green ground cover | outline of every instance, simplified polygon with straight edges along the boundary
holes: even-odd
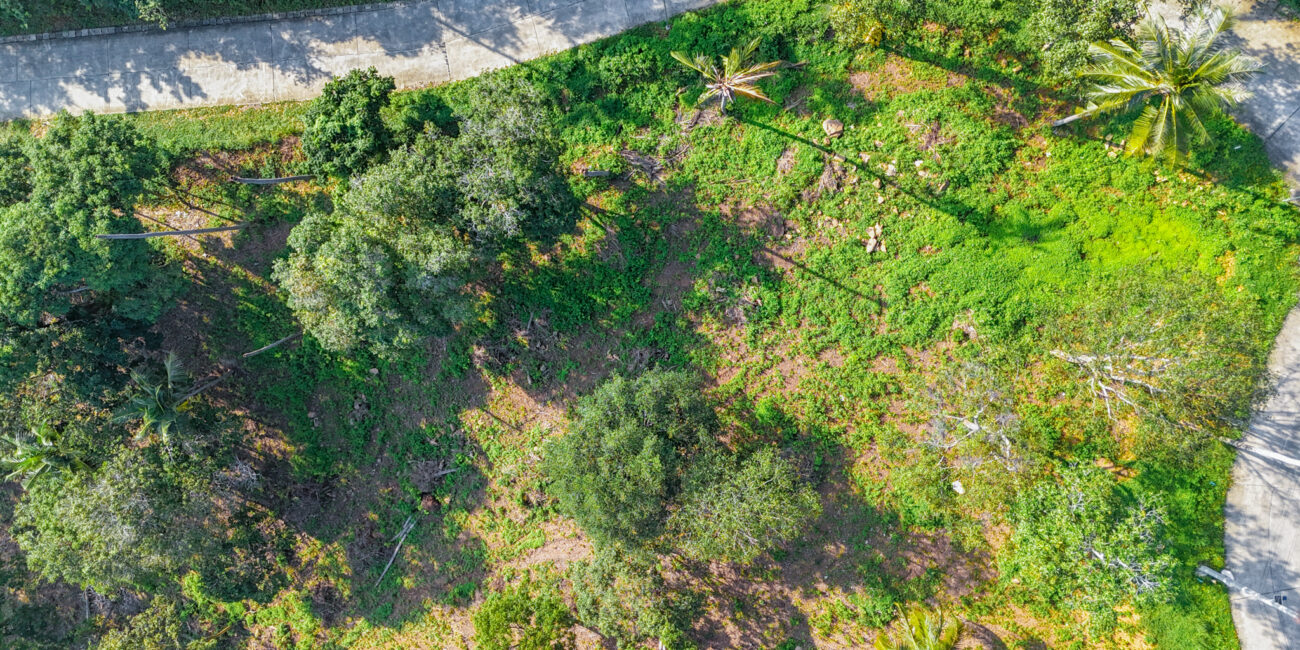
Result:
[[[568,626],[576,564],[593,556],[589,540],[558,508],[540,463],[568,426],[569,406],[613,373],[634,376],[654,367],[691,370],[706,377],[729,448],[777,448],[821,496],[821,512],[803,536],[748,566],[712,567],[672,555],[661,564],[666,594],[697,605],[689,639],[702,647],[864,647],[909,603],[939,604],[1016,647],[1236,647],[1226,594],[1192,576],[1196,564],[1222,565],[1222,509],[1233,454],[1186,431],[1172,435],[1131,412],[1111,417],[1074,366],[1051,354],[1114,322],[1088,314],[1232,314],[1233,327],[1206,340],[1212,317],[1186,333],[1185,344],[1228,339],[1252,366],[1262,359],[1300,285],[1294,267],[1300,224],[1256,138],[1225,118],[1211,124],[1216,139],[1181,168],[1119,152],[1124,123],[1099,122],[1056,133],[1047,124],[1073,109],[1016,50],[1010,19],[990,9],[949,25],[930,23],[883,48],[849,49],[826,37],[824,14],[811,2],[752,0],[687,15],[493,74],[532,83],[555,105],[569,189],[583,204],[557,239],[508,246],[474,278],[475,313],[469,324],[395,358],[327,351],[312,336],[252,358],[211,400],[240,433],[234,456],[258,468],[249,524],[269,565],[251,587],[231,591],[222,577],[189,573],[175,602],[199,643],[308,648],[451,647],[521,619],[546,629]],[[137,114],[128,118],[170,154],[171,180],[150,211],[178,227],[250,220],[255,224],[227,241],[168,245],[188,282],[186,294],[149,334],[157,348],[175,350],[196,373],[278,340],[299,327],[269,273],[293,225],[343,194],[345,182],[252,189],[223,182],[229,174],[283,176],[305,169],[296,138],[302,105]],[[1073,600],[1051,601],[1014,571],[1027,561],[1017,496],[1089,467],[1101,474],[1117,511],[1159,501],[1166,512],[1160,540],[1174,562],[1160,599],[1111,607],[1116,625],[1097,626],[1098,613]],[[798,62],[762,84],[774,103],[738,102],[727,116],[693,109],[699,81],[669,58],[670,50],[719,54],[756,35],[761,59]],[[395,95],[384,116],[400,143],[442,126],[481,79]],[[1015,445],[952,442],[942,421],[988,410]],[[44,632],[6,618],[6,634],[57,644],[100,632],[72,626],[59,609]],[[36,587],[19,559],[3,564],[6,582],[58,604],[78,595]],[[407,518],[418,522],[385,574],[385,563]],[[1168,293],[1172,312],[1123,308]],[[828,117],[844,122],[844,134],[830,139],[822,128]],[[109,613],[100,628],[127,628],[127,617]]]

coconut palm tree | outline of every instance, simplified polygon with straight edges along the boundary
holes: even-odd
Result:
[[[1202,4],[1192,12],[1184,29],[1171,29],[1161,17],[1150,15],[1138,25],[1133,43],[1122,39],[1093,43],[1090,49],[1094,61],[1079,73],[1094,83],[1086,94],[1091,103],[1085,110],[1061,123],[1103,112],[1141,110],[1129,135],[1126,148],[1130,154],[1143,151],[1176,159],[1186,153],[1192,144],[1206,141],[1210,137],[1204,125],[1205,118],[1231,107],[1250,96],[1243,84],[1261,67],[1258,61],[1222,44],[1219,38],[1233,26],[1234,18],[1229,11],[1216,5]]]
[[[11,448],[10,452],[0,459],[0,465],[9,471],[5,478],[9,480],[21,479],[21,483],[24,489],[28,489],[33,482],[46,474],[85,470],[89,467],[80,459],[60,449],[58,432],[49,424],[43,423],[36,427],[32,428],[29,435],[6,435],[0,437]]]
[[[947,619],[941,611],[933,612],[919,608],[913,608],[903,616],[900,608],[902,627],[897,637],[893,634],[881,634],[876,637],[875,645],[878,650],[950,650],[955,647],[963,626],[960,620]]]
[[[706,90],[697,101],[702,104],[715,98],[720,100],[721,112],[725,114],[727,105],[739,95],[763,101],[772,102],[756,84],[757,80],[775,75],[778,67],[782,65],[781,60],[750,65],[749,61],[761,41],[757,37],[746,46],[733,48],[729,55],[721,58],[722,68],[716,65],[711,57],[704,55],[689,56],[679,51],[671,51],[671,56],[685,66],[701,74],[705,81]]]

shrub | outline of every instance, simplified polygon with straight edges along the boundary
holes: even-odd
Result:
[[[578,619],[586,626],[615,641],[621,647],[634,647],[647,641],[658,643],[661,648],[672,649],[689,647],[688,634],[702,604],[696,593],[669,589],[653,560],[637,554],[622,553],[606,549],[598,549],[592,559],[573,563],[568,572]]]
[[[696,559],[748,563],[774,545],[796,538],[810,520],[815,518],[822,512],[817,494],[809,487],[797,485],[797,476],[790,464],[770,449],[763,449],[738,464],[719,459],[695,471],[683,497],[681,507],[672,515],[671,526],[682,535],[682,551]]]
[[[380,159],[388,149],[392,135],[380,114],[395,87],[394,78],[381,76],[373,67],[367,70],[353,70],[343,77],[327,83],[319,97],[312,101],[303,118],[304,128],[301,144],[309,166],[315,173],[338,177],[347,177],[359,172]]]
[[[0,208],[29,199],[31,187],[30,181],[31,171],[30,161],[23,147],[22,140],[11,132],[0,133]],[[4,6],[0,3],[0,13]]]
[[[472,617],[477,645],[485,650],[548,650],[574,647],[572,617],[558,592],[553,588],[543,586],[526,579],[523,583],[489,595]]]
[[[552,487],[562,510],[574,518],[591,537],[601,543],[614,542],[636,547],[655,539],[662,533],[669,503],[677,496],[686,457],[699,450],[713,448],[717,419],[696,378],[684,372],[651,371],[634,380],[612,377],[576,405],[572,431],[552,445],[546,460],[546,470],[553,480]]]

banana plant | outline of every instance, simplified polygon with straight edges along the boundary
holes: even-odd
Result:
[[[703,104],[716,98],[720,101],[720,111],[725,114],[728,103],[734,102],[738,95],[773,103],[756,84],[758,80],[775,75],[783,61],[776,61],[754,64],[749,63],[761,40],[755,37],[747,46],[733,48],[729,54],[721,58],[721,68],[716,64],[712,57],[698,54],[692,57],[680,51],[671,51],[671,56],[686,67],[699,73],[704,79],[706,90],[699,98],[698,103]]]

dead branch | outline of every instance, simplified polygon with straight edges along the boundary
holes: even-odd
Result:
[[[380,584],[393,563],[408,534],[413,530],[415,523],[413,515],[409,515],[403,525],[401,530],[393,539],[398,542],[389,560],[374,586],[376,587]]]
[[[272,343],[252,351],[243,354],[242,358],[249,358],[267,351],[301,336],[303,332],[295,332]]]

